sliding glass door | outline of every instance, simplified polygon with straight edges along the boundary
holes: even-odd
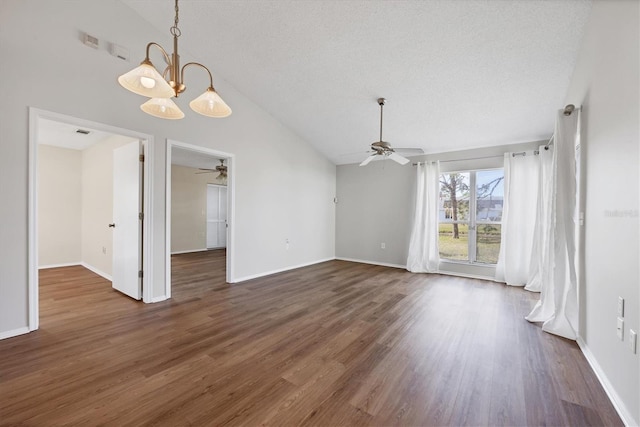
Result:
[[[499,255],[502,212],[504,196],[504,174],[503,169],[493,169],[489,170],[475,170],[445,173],[440,176],[439,235],[440,258],[448,261],[472,263],[495,264]]]

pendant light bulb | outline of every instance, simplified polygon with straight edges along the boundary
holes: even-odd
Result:
[[[148,89],[152,89],[155,87],[156,83],[157,82],[153,79],[145,76],[141,76],[143,77],[140,77],[140,82],[142,86]]]

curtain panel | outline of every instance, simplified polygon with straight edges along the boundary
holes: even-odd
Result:
[[[578,320],[575,223],[576,193],[576,151],[580,113],[579,109],[568,116],[563,115],[563,110],[558,110],[553,145],[549,147],[540,147],[538,156],[515,156],[511,153],[505,154],[505,202],[503,210],[502,238],[499,259],[496,268],[496,280],[512,285],[524,285],[526,290],[540,292],[540,299],[526,318],[529,322],[542,322],[542,330],[570,339],[576,339]]]
[[[541,229],[540,241],[547,247],[542,247],[543,260],[538,263],[541,298],[526,319],[532,322],[543,322],[542,330],[567,338],[575,340],[577,335],[578,319],[575,226],[576,190],[576,151],[580,110],[575,111],[567,117],[559,110],[556,121],[555,139],[548,181],[553,184],[551,189],[546,188],[539,193],[539,204],[550,207],[550,213],[544,212],[547,216],[543,221],[550,220]]]
[[[420,164],[416,166],[416,187],[415,208],[407,261],[407,270],[416,273],[433,273],[438,271],[439,258],[438,237],[439,178],[439,162]]]
[[[514,286],[526,286],[531,267],[538,196],[540,162],[537,153],[531,152],[524,153],[505,153],[504,162],[504,200],[501,233],[501,240],[500,251],[496,271],[496,280]]]

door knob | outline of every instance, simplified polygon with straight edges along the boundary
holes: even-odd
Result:
[[[108,224],[108,227],[113,228],[115,228],[115,223],[112,223]]]

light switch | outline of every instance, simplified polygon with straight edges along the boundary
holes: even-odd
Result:
[[[637,344],[637,334],[634,330],[630,329],[629,334],[629,346],[633,354],[636,354]]]

